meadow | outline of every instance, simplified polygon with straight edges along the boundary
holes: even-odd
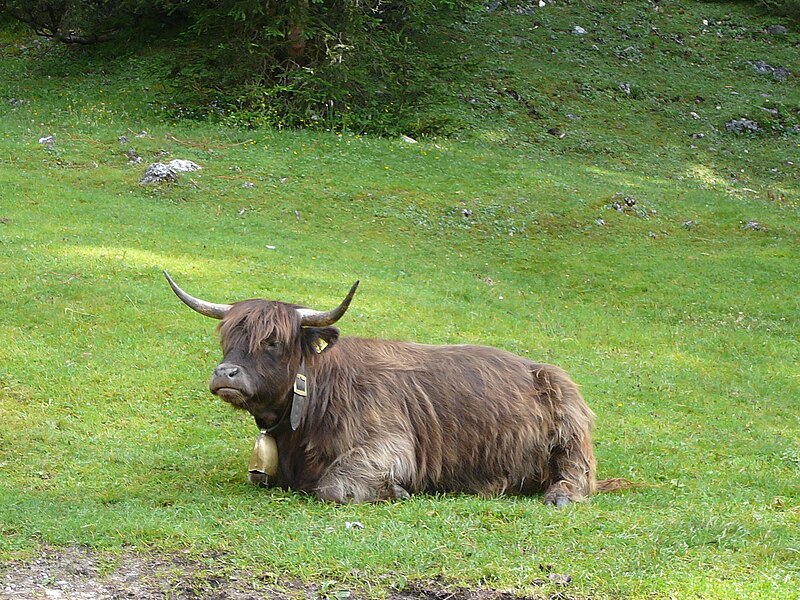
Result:
[[[240,129],[224,122],[178,121],[160,106],[152,67],[157,57],[54,48],[9,25],[0,34],[0,565],[33,560],[44,548],[85,547],[110,561],[124,554],[179,555],[199,565],[193,594],[211,597],[210,577],[233,572],[255,592],[316,597],[381,597],[428,582],[447,588],[491,589],[534,598],[796,598],[800,584],[800,96],[795,73],[785,80],[753,70],[756,59],[792,68],[800,63],[798,34],[766,35],[771,20],[749,11],[746,3],[686,3],[652,12],[649,2],[623,4],[572,2],[529,15],[503,11],[455,28],[442,58],[461,56],[464,76],[454,75],[432,115],[467,127],[448,137],[381,138],[350,131]],[[555,511],[534,497],[417,496],[401,502],[335,507],[298,494],[248,485],[245,468],[257,431],[249,416],[232,411],[207,392],[207,380],[220,355],[214,324],[182,306],[163,280],[164,268],[190,293],[219,303],[259,296],[330,309],[359,278],[359,293],[339,326],[343,334],[442,343],[482,343],[562,366],[574,377],[597,416],[595,435],[599,477],[625,477],[643,486]],[[140,186],[145,166],[165,158],[191,159],[203,167],[171,184]],[[760,133],[731,133],[725,123],[745,116],[761,123]],[[130,149],[144,161],[129,163]]]

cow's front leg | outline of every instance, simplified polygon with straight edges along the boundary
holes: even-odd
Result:
[[[390,481],[377,482],[373,486],[361,481],[356,482],[345,477],[340,477],[335,480],[321,480],[316,489],[316,494],[319,499],[339,503],[352,503],[371,502],[400,499],[406,499],[410,497],[409,492],[400,485]]]
[[[320,499],[340,503],[356,503],[408,498],[410,494],[398,481],[405,481],[410,461],[408,455],[399,448],[397,444],[381,443],[362,446],[352,449],[338,458],[330,465],[317,484],[315,492]]]

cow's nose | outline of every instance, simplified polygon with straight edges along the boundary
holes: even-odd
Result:
[[[240,368],[237,366],[223,363],[216,367],[214,371],[214,378],[222,377],[226,378],[231,379],[235,378],[240,371]]]

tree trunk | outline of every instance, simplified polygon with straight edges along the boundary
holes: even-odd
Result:
[[[286,37],[287,47],[287,54],[289,59],[299,64],[303,64],[305,59],[306,43],[306,29],[308,20],[309,6],[309,0],[293,0],[289,3],[288,28]]]

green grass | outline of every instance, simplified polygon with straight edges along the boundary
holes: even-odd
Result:
[[[559,591],[591,598],[795,598],[800,583],[800,231],[797,135],[788,131],[800,107],[797,83],[760,79],[744,61],[761,60],[790,67],[798,64],[797,34],[772,39],[758,33],[765,23],[740,5],[683,3],[652,14],[638,1],[594,15],[576,1],[527,16],[494,14],[467,29],[467,74],[477,75],[478,104],[452,100],[452,114],[472,129],[451,139],[423,139],[415,145],[346,133],[242,131],[211,124],[169,123],[151,96],[147,59],[84,56],[88,77],[14,31],[3,32],[0,69],[0,289],[0,558],[29,557],[42,545],[81,544],[112,553],[123,549],[184,551],[215,566],[246,569],[266,581],[299,579],[376,596],[412,580],[434,578],[546,596]],[[598,417],[596,436],[599,477],[624,476],[651,486],[554,512],[533,498],[416,497],[406,502],[337,507],[278,490],[256,490],[244,482],[255,429],[250,419],[223,406],[206,391],[207,377],[220,357],[213,324],[181,306],[160,275],[165,267],[192,293],[218,302],[260,296],[326,307],[336,304],[356,277],[363,283],[341,327],[343,333],[443,343],[480,342],[561,365],[578,381]],[[172,187],[139,187],[143,166],[129,166],[123,151],[132,147],[150,163],[163,151],[204,166]],[[763,103],[780,106],[788,127],[746,137],[724,132],[726,119],[759,112]],[[512,86],[524,97],[536,97],[541,116],[534,119],[501,89]],[[574,578],[565,590],[547,582],[540,564]],[[702,18],[719,21],[723,38],[700,32]],[[637,200],[629,215],[609,207],[625,195]],[[624,78],[639,93],[621,98],[614,86]],[[620,61],[615,52],[633,45],[638,62]],[[51,132],[58,138],[52,151],[36,142]],[[586,39],[566,33],[576,23],[590,30]],[[556,125],[568,134],[562,140],[545,132]],[[346,520],[364,523],[364,530],[345,529]]]

